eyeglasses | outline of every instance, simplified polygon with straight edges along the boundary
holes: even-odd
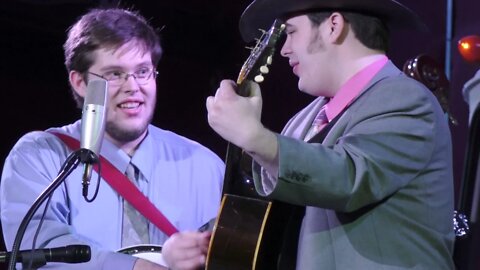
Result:
[[[106,80],[113,86],[121,86],[124,82],[128,80],[129,76],[132,76],[139,85],[147,84],[152,76],[154,79],[158,75],[158,71],[157,71],[152,68],[142,68],[137,70],[133,73],[124,73],[126,72],[116,70],[107,72],[102,75],[91,72],[87,72],[90,74],[102,78]]]

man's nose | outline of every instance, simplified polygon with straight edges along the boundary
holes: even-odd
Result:
[[[288,40],[286,40],[281,49],[280,54],[284,57],[288,57],[288,56],[291,52],[290,46],[288,44]]]
[[[125,76],[125,80],[122,87],[124,91],[129,92],[135,92],[139,91],[140,87],[136,79],[134,74],[126,74]]]

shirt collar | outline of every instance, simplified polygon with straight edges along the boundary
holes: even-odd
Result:
[[[130,162],[137,167],[144,177],[139,177],[147,181],[152,174],[154,160],[152,158],[154,156],[154,143],[151,135],[149,135],[151,126],[149,124],[147,134],[143,141],[140,144],[132,157],[105,138],[102,142],[101,149],[101,154],[115,167],[121,172],[125,173]],[[80,141],[81,131],[81,119],[72,124],[61,128],[60,132],[64,133],[73,137]]]
[[[326,106],[325,104],[325,111],[329,122],[333,119],[349,105],[367,85],[370,81],[381,69],[388,61],[388,57],[384,56],[379,59],[365,67],[354,75],[346,82],[342,86],[333,98],[332,97]]]

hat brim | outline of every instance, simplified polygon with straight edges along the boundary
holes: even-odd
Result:
[[[291,14],[297,14],[325,10],[357,12],[378,17],[384,21],[390,29],[413,29],[428,32],[428,28],[425,24],[413,11],[401,4],[393,0],[254,0],[244,11],[240,19],[239,26],[242,37],[246,42],[250,42],[260,34],[259,29],[268,30],[275,19],[288,17]]]

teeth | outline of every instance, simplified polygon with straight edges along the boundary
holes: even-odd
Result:
[[[120,108],[129,109],[137,108],[140,104],[139,102],[128,102],[126,103],[120,104]]]

